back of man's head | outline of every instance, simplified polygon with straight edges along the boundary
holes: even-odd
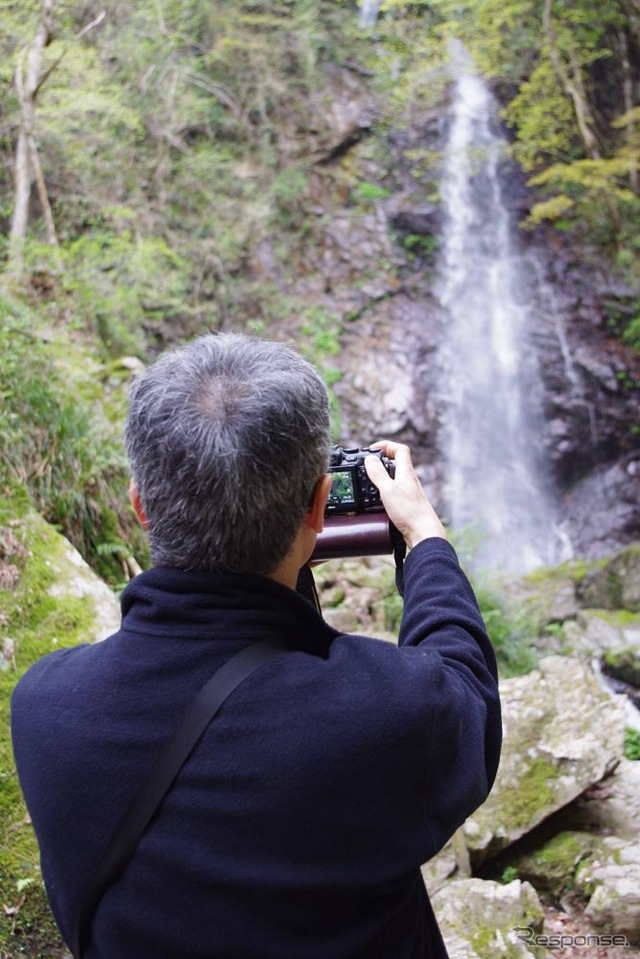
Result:
[[[154,565],[190,569],[270,573],[285,557],[302,523],[317,481],[327,469],[330,449],[330,424],[326,387],[310,364],[288,346],[239,334],[207,335],[162,356],[133,383],[125,438],[131,469],[149,524],[151,557]]]

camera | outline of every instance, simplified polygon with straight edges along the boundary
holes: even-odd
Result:
[[[395,463],[380,451],[367,448],[347,449],[334,445],[328,472],[334,476],[324,515],[324,527],[318,535],[311,563],[327,560],[393,554],[396,567],[396,584],[401,595],[403,591],[403,564],[406,547],[402,536],[390,520],[382,503],[378,489],[369,479],[364,463],[367,456],[373,455],[378,457],[391,477],[395,476]]]
[[[371,450],[367,448],[345,449],[339,446],[334,446],[332,451],[329,472],[334,478],[325,509],[325,518],[374,512],[384,512],[378,489],[369,479],[364,463],[366,456],[373,455],[379,458],[391,476],[394,477],[394,463],[379,450]]]

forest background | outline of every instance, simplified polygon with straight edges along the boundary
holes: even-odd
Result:
[[[640,105],[640,2],[634,0],[385,0],[375,26],[362,26],[354,0],[79,0],[0,0],[0,481],[3,522],[30,504],[68,538],[116,591],[148,556],[128,506],[121,433],[126,381],[132,370],[168,346],[206,330],[230,329],[291,338],[323,372],[331,388],[340,377],[340,335],[355,317],[317,309],[305,295],[305,279],[319,270],[330,210],[347,210],[355,223],[389,194],[396,179],[389,143],[418,115],[438,116],[448,99],[447,40],[460,38],[501,102],[513,157],[525,172],[533,200],[522,216],[522,228],[561,236],[589,262],[604,262],[627,291],[625,310],[611,316],[610,335],[640,351]],[[337,136],[331,113],[337,66],[368,94],[369,120]],[[50,935],[25,908],[19,926],[34,955],[52,955]],[[431,241],[407,232],[397,239],[398,252],[408,260],[433,256]],[[415,150],[405,157],[420,175],[437,176],[437,152]]]

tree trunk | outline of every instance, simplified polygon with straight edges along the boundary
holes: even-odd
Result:
[[[583,85],[579,65],[574,66],[573,78],[563,62],[562,57],[557,47],[556,36],[552,21],[552,0],[545,0],[543,15],[543,23],[545,35],[549,46],[549,53],[554,70],[565,92],[572,99],[579,131],[586,151],[592,159],[601,159],[599,145],[595,135],[593,118]]]
[[[31,187],[31,176],[29,152],[27,137],[22,127],[19,131],[15,157],[15,194],[10,236],[11,247],[12,251],[11,258],[13,258],[13,245],[21,245],[26,233],[28,218],[28,210]]]
[[[35,136],[35,113],[36,101],[41,82],[40,73],[43,51],[51,39],[51,25],[54,0],[42,0],[41,15],[36,34],[28,50],[24,69],[24,56],[19,57],[16,68],[15,83],[20,109],[20,124],[15,159],[15,184],[14,207],[10,232],[9,265],[13,271],[21,269],[29,216],[29,206],[32,184],[35,179],[46,225],[48,242],[57,246],[57,238],[50,205],[37,151]]]
[[[628,39],[624,26],[617,31],[617,40],[622,73],[622,89],[625,114],[630,116],[634,106],[634,83]],[[629,172],[630,184],[634,193],[638,193],[639,187],[639,181],[637,161],[633,158]],[[626,128],[627,139],[629,150],[633,154],[636,137],[636,124],[630,119]]]

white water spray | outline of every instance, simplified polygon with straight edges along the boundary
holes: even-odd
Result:
[[[455,531],[475,529],[478,539],[473,566],[522,572],[559,559],[553,505],[541,458],[539,418],[541,386],[535,357],[527,338],[532,317],[528,294],[528,271],[515,246],[509,212],[502,196],[499,169],[507,144],[494,128],[497,108],[485,83],[473,73],[464,50],[456,45],[451,53],[456,82],[442,193],[445,221],[437,295],[449,318],[442,348],[445,419],[442,438],[449,520]]]

